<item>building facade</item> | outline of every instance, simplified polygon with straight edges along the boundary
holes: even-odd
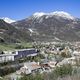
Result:
[[[7,51],[5,52],[4,50],[4,54],[0,54],[0,64],[2,62],[15,61],[17,59],[24,58],[30,56],[36,56],[38,54],[36,49],[20,49],[22,50],[11,51]]]

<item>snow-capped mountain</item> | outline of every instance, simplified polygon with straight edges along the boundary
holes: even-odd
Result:
[[[15,26],[16,26],[20,29],[24,31],[25,29],[27,33],[27,29],[31,35],[31,37],[35,40],[41,40],[46,41],[46,40],[50,41],[57,40],[72,41],[79,41],[80,39],[80,19],[78,19],[74,17],[68,13],[63,11],[57,11],[55,12],[47,13],[39,12],[35,13],[31,16],[25,19],[18,21],[14,23],[11,24]]]
[[[35,18],[39,18],[45,15],[47,15],[47,13],[39,12],[37,12],[33,14],[34,19]]]
[[[7,23],[12,23],[16,21],[14,20],[13,20],[7,17],[3,17],[0,19],[2,19]]]
[[[41,12],[37,12],[33,14],[33,17],[38,19],[43,16],[45,15],[47,19],[48,18],[54,16],[66,18],[64,19],[73,19],[71,20],[75,19],[73,16],[66,12],[62,11],[54,11],[56,12],[47,13]]]

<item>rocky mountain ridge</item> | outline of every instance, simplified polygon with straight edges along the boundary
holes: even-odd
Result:
[[[19,29],[20,29],[24,30],[24,28],[26,32],[29,31],[30,33],[30,35],[34,40],[39,41],[52,41],[56,40],[67,41],[80,41],[80,19],[74,17],[68,13],[61,11],[58,12],[57,10],[56,12],[48,13],[39,12],[35,13],[31,16],[25,19],[12,23],[12,25]]]

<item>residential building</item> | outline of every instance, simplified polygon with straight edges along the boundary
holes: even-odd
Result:
[[[32,56],[36,56],[38,54],[37,49],[32,48],[30,49],[24,49],[16,50],[14,53],[18,55],[15,55],[15,59],[26,58],[24,57]]]
[[[16,56],[16,54],[1,54],[0,57],[0,63],[4,62],[13,61],[14,61],[14,56]]]
[[[17,59],[24,58],[30,56],[36,56],[38,54],[36,49],[20,49],[22,50],[10,51],[4,51],[4,54],[0,54],[0,64],[2,62],[15,61]]]
[[[28,62],[24,64],[24,65],[20,70],[21,73],[30,74],[39,70],[40,68],[41,70],[41,67],[38,63],[34,62]]]

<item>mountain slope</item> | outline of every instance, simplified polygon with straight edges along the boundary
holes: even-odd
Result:
[[[14,43],[24,41],[31,41],[31,39],[28,33],[29,32],[25,32],[17,29],[13,26],[12,25],[5,22],[4,20],[0,19],[0,43],[4,42],[7,43]]]
[[[37,40],[42,41],[40,40],[49,41],[57,40],[68,41],[80,41],[80,19],[78,19],[65,12],[62,11],[60,12],[44,13],[40,12],[42,13],[38,12],[34,14],[28,18],[22,20],[11,24],[15,26],[19,29],[25,29],[26,32],[28,30],[30,32],[30,36],[35,40]]]

